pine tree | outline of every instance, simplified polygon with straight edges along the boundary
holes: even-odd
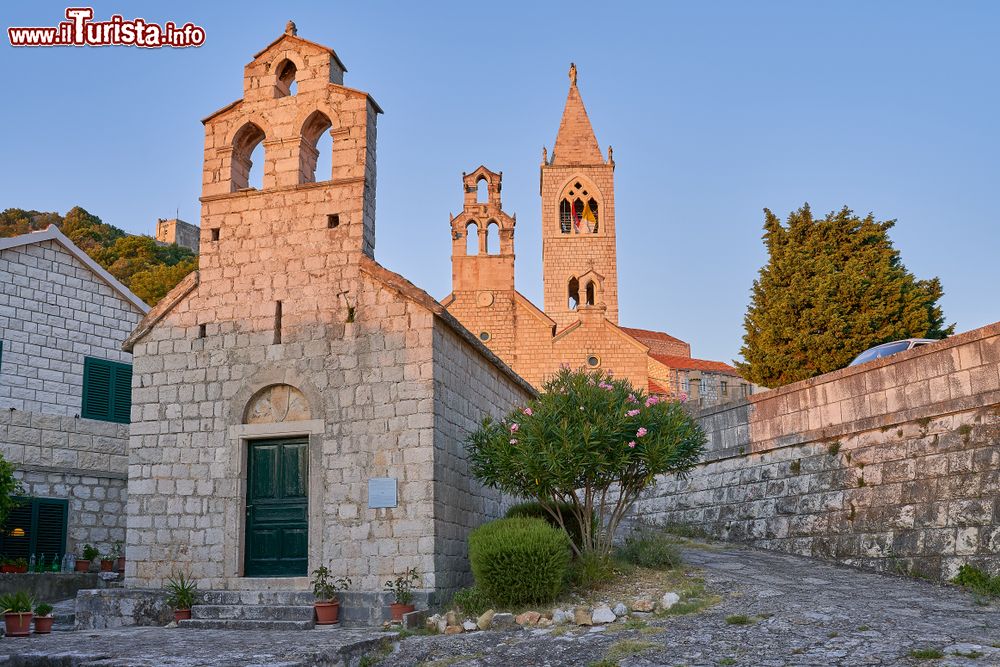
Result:
[[[872,214],[860,219],[847,207],[816,220],[807,204],[789,215],[786,226],[769,210],[765,209],[764,240],[770,258],[753,284],[751,304],[745,317],[744,344],[741,351],[744,361],[735,363],[745,378],[762,386],[775,387],[845,367],[858,353],[878,344],[909,337],[942,338],[953,333],[954,325],[946,326],[939,302],[943,292],[939,279],[919,280],[905,268],[887,233],[896,221],[876,221]]]

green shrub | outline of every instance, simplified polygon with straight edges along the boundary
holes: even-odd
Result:
[[[499,420],[487,416],[479,429],[470,435],[467,446],[472,475],[486,486],[516,497],[534,500],[552,508],[558,502],[571,502],[582,532],[582,547],[572,546],[579,553],[593,551],[608,557],[618,525],[645,488],[660,474],[683,474],[698,462],[706,439],[698,423],[679,403],[648,395],[628,382],[603,371],[574,371],[565,366],[544,384],[542,395],[528,404],[514,409]],[[591,515],[596,515],[596,530],[592,530]]]
[[[967,564],[961,566],[958,573],[952,580],[952,582],[969,588],[982,595],[996,596],[1000,596],[1000,575],[992,576],[980,569]]]
[[[611,558],[594,552],[584,552],[572,562],[570,573],[570,579],[576,586],[586,589],[593,589],[602,583],[610,580],[614,575],[614,564]]]
[[[469,556],[477,587],[491,600],[500,605],[512,605],[550,602],[558,596],[566,582],[570,557],[571,542],[564,531],[554,528],[543,520],[530,518],[511,518],[490,522],[474,530],[469,537]]]
[[[8,613],[31,613],[35,603],[33,598],[29,592],[22,590],[0,596],[0,611]]]
[[[623,545],[618,549],[618,557],[627,562],[643,567],[660,570],[674,569],[681,564],[681,557],[675,542],[662,533],[650,530],[639,530],[627,537]]]
[[[560,528],[558,520],[554,517],[538,502],[527,502],[511,506],[506,513],[506,518],[540,518],[545,520],[554,527]],[[568,503],[556,503],[565,525],[565,529],[573,543],[582,551],[583,537],[580,524],[574,512],[572,504]],[[591,519],[592,529],[596,531],[596,519],[592,514]]]
[[[481,588],[473,586],[468,588],[461,589],[454,594],[451,602],[451,606],[469,615],[478,616],[493,606],[492,602],[489,597],[485,594]]]

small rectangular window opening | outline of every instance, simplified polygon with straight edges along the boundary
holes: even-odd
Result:
[[[275,304],[274,327],[274,344],[280,344],[282,341],[282,301],[276,301]]]
[[[338,227],[340,223],[339,214],[327,214],[327,224],[328,228],[332,229]]]
[[[207,333],[206,328],[207,330],[207,325],[203,323],[199,325],[198,330],[198,338],[205,338]]]
[[[218,228],[212,228],[210,229],[211,237],[211,241],[218,241],[220,238],[220,229]]]

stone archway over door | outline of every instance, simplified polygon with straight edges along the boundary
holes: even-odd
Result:
[[[246,512],[244,562],[244,576],[255,577],[307,576],[308,571],[309,523],[309,442],[308,435],[247,441]],[[244,423],[251,424],[293,423],[310,419],[311,415],[308,402],[298,389],[286,384],[276,384],[261,389],[250,400],[244,413]]]

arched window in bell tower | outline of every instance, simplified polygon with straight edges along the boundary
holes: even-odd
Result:
[[[277,77],[277,97],[282,97],[291,95],[294,96],[297,92],[297,84],[296,79],[297,69],[295,64],[290,60],[285,60],[276,67]]]
[[[490,220],[487,226],[486,245],[486,254],[496,255],[500,253],[500,247],[499,226],[497,222]]]
[[[599,202],[582,182],[575,182],[567,188],[560,202],[559,215],[560,233],[565,234],[583,234],[587,233],[596,234],[599,230]]]
[[[466,228],[466,254],[471,256],[479,254],[479,232],[478,225],[474,222],[470,222]]]
[[[570,279],[568,286],[568,310],[576,310],[578,307],[580,302],[579,291],[579,282],[577,278],[574,277]]]
[[[588,281],[586,285],[585,294],[585,301],[586,305],[591,306],[595,305],[596,293],[596,289],[594,281]]]
[[[488,203],[489,198],[488,187],[488,183],[486,177],[481,177],[477,182],[477,195],[476,199],[477,203]]]

